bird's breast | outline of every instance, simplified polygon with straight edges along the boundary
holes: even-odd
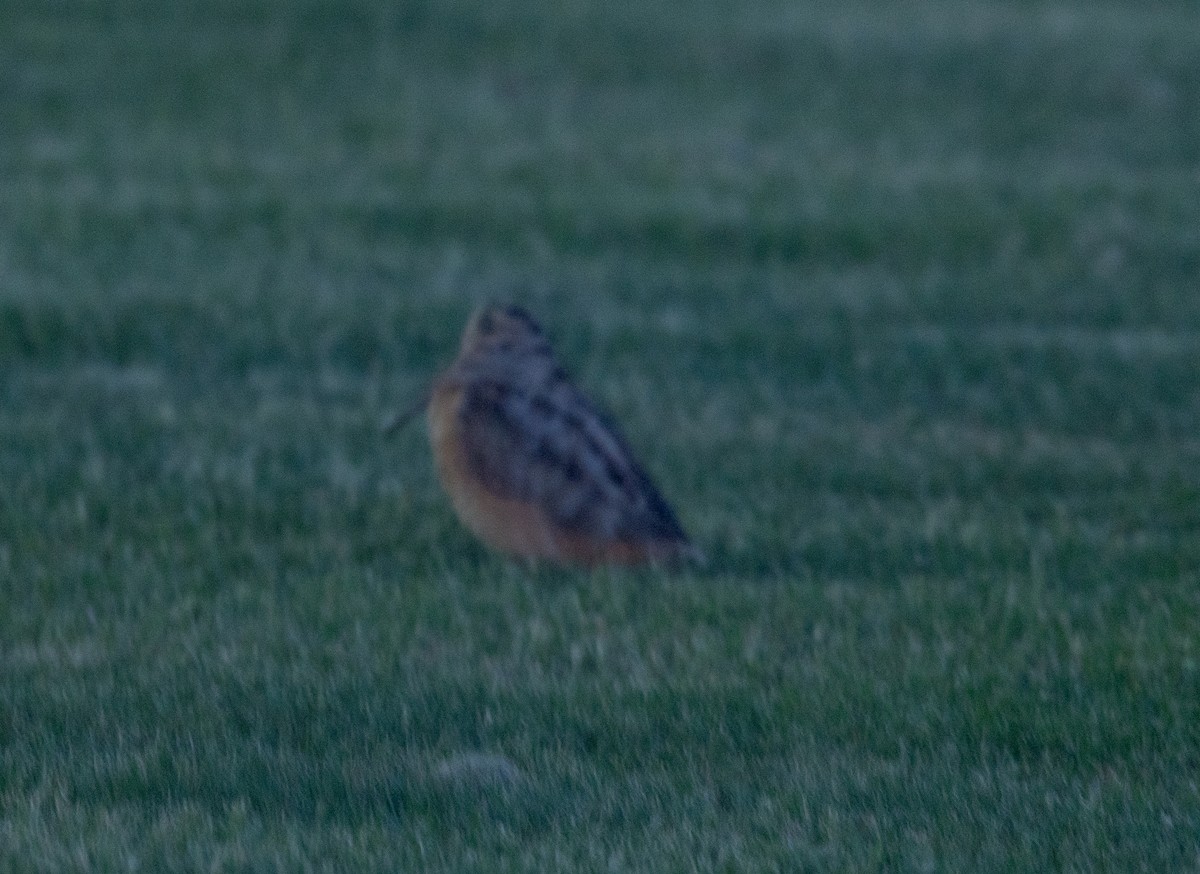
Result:
[[[465,526],[491,547],[505,552],[532,557],[557,557],[554,533],[548,527],[546,518],[536,504],[499,495],[487,488],[478,472],[473,469],[467,454],[463,428],[471,427],[462,415],[464,390],[460,387],[450,386],[434,390],[428,410],[430,438],[439,478],[457,514]]]

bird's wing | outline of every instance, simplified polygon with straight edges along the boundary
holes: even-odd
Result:
[[[688,541],[672,510],[635,458],[615,425],[564,378],[548,387],[532,392],[504,382],[481,380],[465,387],[460,413],[466,460],[486,488],[498,495],[533,502],[555,521],[571,530],[609,540]]]

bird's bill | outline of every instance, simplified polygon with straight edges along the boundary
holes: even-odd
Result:
[[[402,410],[385,424],[383,431],[383,436],[388,439],[398,432],[424,410],[428,404],[432,393],[432,387],[425,390],[417,400],[408,407]]]

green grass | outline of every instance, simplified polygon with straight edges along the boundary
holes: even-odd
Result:
[[[0,1],[0,795],[0,868],[7,870],[646,870],[1178,871],[1200,867],[1200,7],[1190,2],[778,2],[509,3]],[[531,569],[488,554],[459,527],[437,487],[419,428],[385,444],[378,425],[451,356],[467,312],[482,299],[518,299],[540,316],[578,380],[614,411],[711,564],[683,572]]]

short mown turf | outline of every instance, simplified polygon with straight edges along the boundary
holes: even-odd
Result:
[[[0,869],[7,871],[770,871],[1175,871],[1200,867],[1200,10],[1193,2],[918,0],[566,3],[0,0]],[[484,300],[518,300],[544,323],[578,382],[610,408],[710,562],[701,569],[588,572],[527,567],[487,553],[461,529],[437,487],[420,427],[385,443],[379,425],[451,357],[470,308]]]

